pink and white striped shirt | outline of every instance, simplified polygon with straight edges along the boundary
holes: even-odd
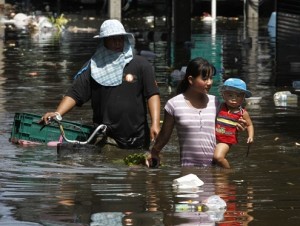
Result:
[[[209,101],[207,107],[202,109],[193,108],[187,103],[182,93],[168,100],[166,104],[165,109],[170,115],[174,117],[177,134],[179,139],[181,163],[182,166],[210,166],[212,163],[213,155],[216,144],[215,131],[215,121],[218,102],[217,98],[212,95],[208,95]]]

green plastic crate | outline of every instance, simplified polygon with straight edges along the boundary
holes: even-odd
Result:
[[[27,141],[39,143],[44,143],[46,144],[51,141],[58,141],[61,135],[60,131],[59,126],[56,122],[52,122],[52,123],[45,126],[42,124],[38,124],[41,119],[41,115],[32,114],[28,113],[15,113],[12,131],[10,141],[13,143],[20,143],[20,141]],[[61,123],[64,129],[66,138],[70,140],[86,141],[94,130],[92,126],[83,125],[78,123],[62,120]]]

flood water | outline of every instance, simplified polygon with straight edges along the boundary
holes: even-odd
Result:
[[[195,45],[191,49],[191,58],[201,54],[216,64],[217,69],[223,67],[229,71],[226,76],[239,76],[246,80],[254,96],[262,96],[260,104],[247,106],[255,127],[255,141],[250,149],[248,158],[245,134],[241,134],[240,143],[232,148],[228,158],[232,167],[231,171],[218,168],[181,168],[179,164],[178,144],[175,132],[163,151],[162,158],[163,166],[157,169],[148,169],[142,166],[130,167],[123,165],[122,158],[133,152],[107,147],[100,153],[75,154],[59,157],[55,148],[44,146],[25,147],[11,144],[9,139],[15,112],[24,112],[40,114],[54,109],[71,83],[73,76],[92,54],[97,44],[92,38],[95,33],[76,33],[67,31],[60,35],[39,34],[34,37],[23,33],[9,33],[1,39],[0,108],[0,146],[0,225],[109,225],[113,226],[126,225],[156,226],[161,225],[273,225],[300,225],[300,163],[300,147],[295,144],[300,141],[299,135],[300,117],[298,104],[283,106],[274,106],[273,95],[276,91],[290,89],[286,87],[275,87],[276,73],[275,42],[269,35],[266,25],[267,21],[250,21],[246,33],[242,21],[231,21],[223,20],[217,22],[215,29],[211,25],[200,22],[194,23],[192,39]],[[200,202],[216,193],[228,203],[223,221],[212,223],[206,213],[184,212],[175,212],[174,207],[178,203],[191,200]],[[158,57],[151,61],[156,69],[163,103],[173,95],[164,83],[164,74],[160,68],[167,68],[166,49],[168,44],[158,39],[156,43],[144,42],[142,46],[157,53]],[[205,184],[198,191],[182,193],[172,187],[173,180],[190,173],[196,174]],[[88,103],[84,107],[75,109],[64,119],[79,122],[88,123],[92,120]],[[245,41],[247,37],[252,37],[252,45]],[[94,27],[98,30],[99,23]],[[209,50],[203,51],[204,46]]]

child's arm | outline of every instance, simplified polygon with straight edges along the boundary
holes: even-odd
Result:
[[[243,116],[244,120],[245,119],[247,123],[247,128],[248,136],[247,143],[252,143],[254,138],[254,127],[252,121],[248,112],[246,111],[244,111]]]

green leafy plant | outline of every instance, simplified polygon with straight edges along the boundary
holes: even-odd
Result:
[[[61,16],[56,17],[56,18],[52,16],[49,18],[51,23],[55,25],[55,27],[57,27],[59,31],[62,31],[63,30],[65,25],[68,23],[68,18],[67,20],[64,16],[64,14],[59,15]]]
[[[133,153],[135,154],[131,154],[127,156],[123,159],[125,164],[129,166],[138,165],[145,165],[145,161],[147,156],[147,154],[143,153]]]

